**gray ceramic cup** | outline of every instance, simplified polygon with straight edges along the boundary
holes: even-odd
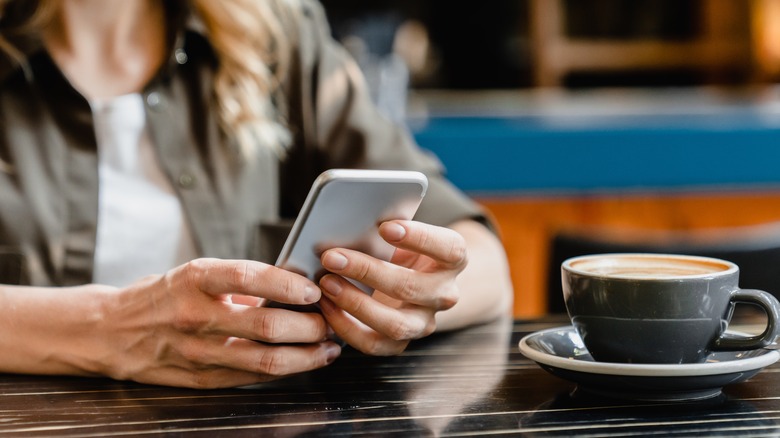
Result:
[[[678,364],[703,362],[712,351],[740,351],[768,347],[780,333],[780,304],[775,297],[764,291],[738,288],[739,268],[733,263],[719,259],[680,255],[658,254],[598,254],[567,259],[562,265],[562,281],[565,304],[573,325],[594,359],[598,361],[628,363]],[[762,334],[754,336],[725,333],[736,303],[750,303],[763,308],[767,315],[767,326]]]

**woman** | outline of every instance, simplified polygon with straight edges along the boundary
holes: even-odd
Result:
[[[445,181],[434,161],[420,152],[402,131],[382,118],[370,103],[356,67],[330,38],[319,4],[310,0],[138,0],[7,0],[0,2],[0,124],[0,310],[0,372],[97,375],[148,383],[196,387],[222,387],[251,384],[326,366],[340,354],[340,346],[328,340],[331,330],[347,343],[368,354],[385,355],[401,352],[410,341],[428,334],[493,319],[509,311],[511,296],[505,257],[499,241],[485,226],[480,210]],[[382,237],[399,249],[390,264],[353,251],[334,249],[323,253],[322,262],[330,272],[318,284],[270,265],[316,174],[330,167],[397,168],[421,170],[428,175],[431,187],[415,221],[391,221],[380,226]],[[321,303],[322,315],[254,306],[260,298],[293,304]],[[344,280],[352,277],[378,290],[370,298]]]

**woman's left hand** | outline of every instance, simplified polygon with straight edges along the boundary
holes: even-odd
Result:
[[[324,267],[330,272],[319,281],[324,295],[320,302],[323,315],[333,330],[341,339],[362,352],[374,355],[389,355],[401,353],[411,340],[425,337],[436,329],[435,313],[452,307],[458,302],[459,294],[456,278],[467,264],[466,242],[460,234],[450,229],[412,221],[387,221],[379,227],[380,236],[397,248],[391,262],[386,262],[357,251],[340,248],[325,251],[321,258]],[[344,278],[354,279],[376,290],[370,297]]]

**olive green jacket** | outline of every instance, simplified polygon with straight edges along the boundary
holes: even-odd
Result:
[[[202,256],[273,261],[314,179],[322,171],[331,167],[417,169],[427,174],[431,186],[416,219],[442,226],[467,217],[482,217],[478,207],[444,179],[438,161],[418,148],[405,130],[393,125],[374,109],[356,66],[331,38],[321,7],[314,1],[303,0],[286,22],[294,46],[292,66],[283,82],[283,97],[294,142],[282,159],[267,147],[260,147],[257,156],[241,160],[226,147],[214,113],[212,80],[217,62],[203,31],[193,19],[182,19],[170,39],[170,60],[142,91],[149,127],[161,166],[178,192]],[[98,159],[92,112],[86,99],[70,84],[35,38],[12,40],[28,58],[22,66],[0,55],[0,284],[65,285],[88,284],[92,278],[98,211]]]

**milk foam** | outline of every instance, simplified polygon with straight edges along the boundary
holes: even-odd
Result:
[[[680,258],[649,256],[627,256],[612,255],[598,257],[586,258],[572,262],[571,267],[577,270],[596,275],[629,278],[660,279],[685,277],[712,274],[729,270],[732,266],[713,260],[707,260],[692,258]]]

